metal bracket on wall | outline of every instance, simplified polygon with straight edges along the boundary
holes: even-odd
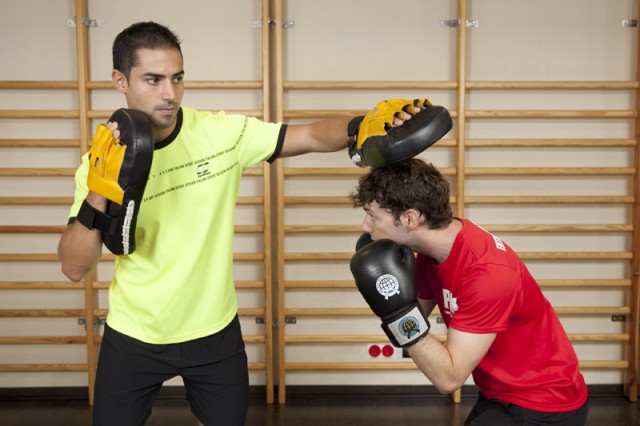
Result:
[[[256,317],[255,319],[255,323],[260,325],[264,325],[265,323],[265,318],[263,317]],[[273,320],[271,326],[274,327],[278,326],[276,325],[278,324],[274,321]]]
[[[462,21],[458,18],[459,19],[444,20],[440,20],[440,26],[444,28],[452,28],[460,26],[461,22]],[[477,20],[472,20],[466,19],[465,25],[468,27],[478,28],[479,26],[479,21]]]
[[[102,317],[99,317],[95,319],[94,323],[94,327],[101,326],[105,324],[106,324],[106,318]],[[86,318],[84,317],[79,317],[77,321],[78,325],[82,325],[86,327]]]
[[[100,20],[90,19],[86,17],[83,17],[82,22],[85,26],[90,27],[100,27],[104,26],[105,21],[104,20]],[[72,18],[67,20],[67,25],[69,28],[76,27],[76,23],[75,19]]]
[[[631,27],[637,27],[638,25],[638,20],[636,19],[624,19],[626,20],[622,20],[622,27],[626,28]]]
[[[297,324],[297,317],[285,317],[285,324]],[[265,324],[265,318],[263,317],[256,317],[255,322],[257,324],[261,324],[261,325]],[[278,323],[274,322],[272,322],[272,327],[276,327]]]
[[[281,26],[285,29],[289,29],[294,27],[295,25],[295,21],[291,20],[284,20]],[[255,28],[261,28],[262,26],[262,21],[260,20],[254,20],[252,23],[252,27]],[[271,26],[275,26],[275,20],[269,18],[267,23]]]

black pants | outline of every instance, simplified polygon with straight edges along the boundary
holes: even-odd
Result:
[[[237,316],[226,328],[211,336],[181,343],[161,345],[144,343],[116,331],[106,325],[98,361],[93,414],[95,426],[133,426],[143,425],[150,415],[153,401],[164,381],[180,375],[183,379],[192,411],[198,420],[206,425],[220,425],[237,426],[244,425],[247,416],[249,387],[247,357]]]
[[[581,407],[574,411],[552,413],[530,410],[514,404],[494,399],[486,399],[481,393],[479,398],[466,420],[464,425],[475,426],[516,426],[533,425],[537,426],[550,425],[573,426],[584,426],[586,422],[588,410],[588,401]]]

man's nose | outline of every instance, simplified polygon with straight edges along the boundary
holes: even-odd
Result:
[[[167,100],[171,100],[175,99],[175,89],[171,81],[167,80],[164,85],[163,88],[163,99]]]
[[[362,229],[364,232],[371,233],[371,227],[367,218],[365,216],[365,218],[362,223]]]

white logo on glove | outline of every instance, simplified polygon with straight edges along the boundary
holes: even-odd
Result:
[[[399,283],[396,277],[390,274],[386,274],[379,277],[376,282],[376,288],[378,292],[388,300],[392,296],[400,293],[399,288]]]

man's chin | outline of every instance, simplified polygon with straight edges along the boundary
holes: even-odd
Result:
[[[169,116],[165,115],[154,115],[150,117],[150,121],[153,127],[161,129],[165,129],[171,127],[176,124],[177,118],[177,109],[175,113]]]

